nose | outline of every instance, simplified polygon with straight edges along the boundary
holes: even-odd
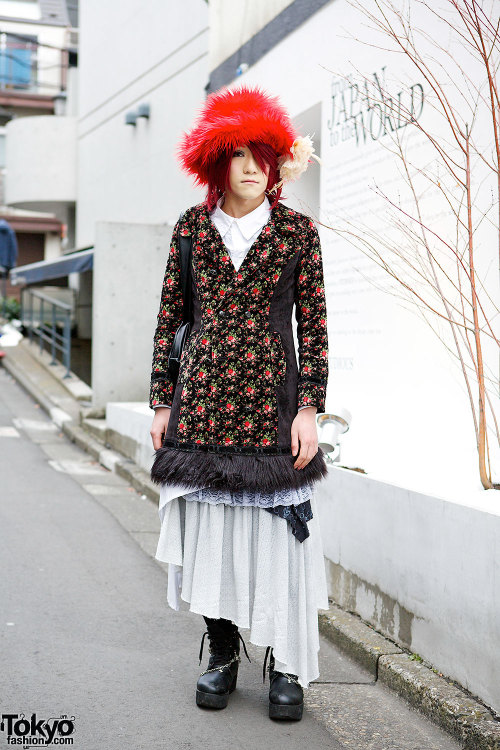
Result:
[[[252,155],[248,154],[245,159],[244,168],[244,173],[250,173],[254,174],[259,171],[257,163]]]

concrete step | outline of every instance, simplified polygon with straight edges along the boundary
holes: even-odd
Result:
[[[31,343],[25,336],[17,346],[26,350],[32,358],[45,368],[50,375],[77,401],[82,403],[82,405],[90,405],[92,400],[92,389],[76,375],[70,371],[69,376],[66,368],[57,360],[53,365],[51,355],[45,350],[40,351],[40,347],[35,343]]]
[[[90,433],[93,437],[104,445],[107,443],[107,424],[105,419],[87,418],[83,418],[81,422],[82,427]]]

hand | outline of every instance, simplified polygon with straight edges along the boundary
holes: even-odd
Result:
[[[300,410],[293,421],[291,427],[291,441],[292,455],[297,455],[300,442],[300,452],[294,464],[294,468],[299,470],[305,467],[318,451],[318,440],[316,422],[316,415],[317,409],[314,405]]]
[[[152,438],[154,450],[156,450],[162,447],[163,436],[167,429],[170,417],[171,409],[166,407],[155,408],[155,414],[150,432]]]

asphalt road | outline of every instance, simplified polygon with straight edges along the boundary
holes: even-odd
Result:
[[[233,750],[348,748],[359,750],[451,750],[460,746],[322,638],[320,657],[321,677],[306,692],[306,709],[301,722],[274,722],[267,715],[268,680],[262,685],[262,666],[265,650],[248,642],[248,630],[241,630],[252,664],[243,655],[237,689],[231,696],[228,707],[220,711],[198,708],[195,703],[196,677],[207,666],[209,652],[206,643],[201,667],[198,663],[200,641],[205,628],[201,615],[190,612],[186,602],[178,613],[168,607],[166,600],[166,567],[154,560],[159,524],[157,507],[70,442],[4,369],[0,368],[0,561],[2,573],[0,577],[0,705],[4,728],[0,732],[0,748],[8,748],[7,729],[16,725],[21,732],[42,720],[69,733],[77,750],[137,750],[157,748],[168,750],[229,748]]]

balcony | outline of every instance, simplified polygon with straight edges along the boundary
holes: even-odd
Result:
[[[76,146],[77,126],[76,117],[48,115],[15,118],[6,124],[6,160],[5,193],[7,205],[15,207],[54,213],[60,221],[67,223],[69,211],[74,209],[76,197]]]

